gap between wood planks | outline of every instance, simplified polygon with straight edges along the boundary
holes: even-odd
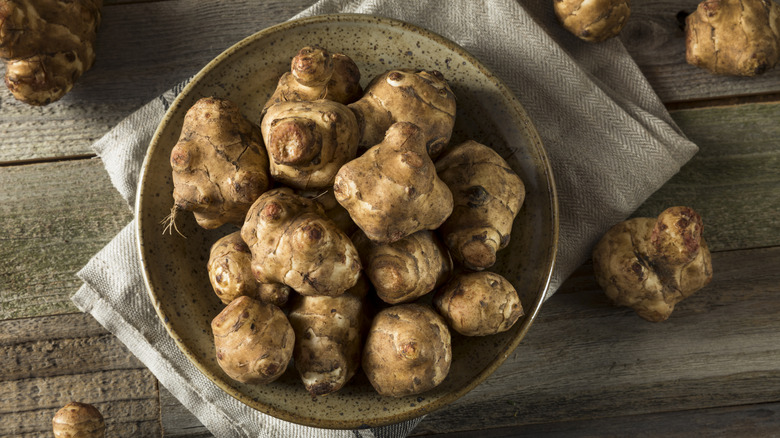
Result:
[[[768,94],[742,95],[720,97],[716,98],[695,100],[683,101],[674,101],[665,103],[666,108],[670,112],[681,110],[694,109],[700,109],[717,107],[734,106],[747,104],[766,103],[780,103],[780,93],[770,93]]]
[[[77,155],[56,157],[45,157],[30,159],[7,161],[0,161],[0,167],[6,167],[36,164],[50,163],[55,162],[75,161],[98,158],[96,154],[81,154]]]

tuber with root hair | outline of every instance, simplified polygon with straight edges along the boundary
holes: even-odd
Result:
[[[708,284],[713,275],[710,251],[702,235],[703,222],[699,214],[689,207],[678,206],[667,209],[656,218],[634,218],[614,225],[600,240],[593,250],[593,267],[596,280],[611,301],[617,305],[631,307],[644,319],[655,322],[666,320],[671,314],[676,304]]]
[[[268,158],[262,143],[260,129],[243,116],[236,104],[226,99],[210,97],[198,100],[186,113],[180,137],[171,152],[170,160],[173,171],[173,192],[174,204],[170,216],[166,219],[168,231],[175,226],[176,214],[181,211],[192,211],[200,227],[211,229],[230,223],[241,226],[250,206],[271,185],[268,173]]]

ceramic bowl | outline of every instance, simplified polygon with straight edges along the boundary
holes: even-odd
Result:
[[[243,40],[210,62],[186,87],[167,112],[152,141],[143,166],[137,203],[138,244],[148,293],[164,325],[183,353],[210,379],[230,395],[249,406],[274,417],[309,426],[342,429],[385,425],[420,416],[455,401],[489,376],[517,346],[529,328],[542,304],[554,262],[558,233],[556,197],[551,169],[541,142],[528,115],[506,86],[465,50],[438,35],[403,22],[361,15],[328,15],[292,21],[263,30]],[[443,73],[457,97],[456,125],[451,144],[471,138],[495,148],[524,180],[528,195],[514,226],[509,247],[501,251],[494,270],[504,275],[518,290],[526,315],[509,331],[493,336],[468,338],[454,334],[452,370],[442,384],[427,393],[399,399],[379,396],[360,371],[341,391],[324,397],[311,398],[292,365],[278,381],[264,386],[244,384],[231,380],[217,364],[210,322],[224,308],[211,289],[206,270],[209,248],[218,238],[237,229],[229,226],[209,231],[199,228],[190,213],[178,215],[178,228],[185,236],[162,234],[161,220],[168,215],[173,204],[170,153],[178,138],[186,110],[201,97],[214,96],[234,100],[248,119],[258,124],[260,110],[273,91],[281,74],[289,69],[291,58],[305,45],[319,45],[349,55],[360,68],[364,87],[373,76],[392,68],[436,69]]]

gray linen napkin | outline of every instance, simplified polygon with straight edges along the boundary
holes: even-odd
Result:
[[[698,149],[683,136],[621,43],[616,39],[600,44],[583,43],[556,24],[550,1],[520,3],[510,0],[456,1],[422,0],[322,0],[297,17],[328,13],[349,12],[373,14],[404,20],[443,35],[464,47],[503,80],[522,102],[538,129],[551,161],[558,188],[560,208],[560,245],[548,298],[575,268],[587,259],[592,245],[611,225],[625,218],[676,172]],[[167,334],[146,296],[135,245],[135,225],[133,221],[78,273],[85,285],[71,298],[81,310],[88,312],[117,337],[154,373],[158,380],[216,436],[309,437],[373,436],[398,437],[407,435],[421,419],[382,428],[356,431],[331,431],[300,426],[278,420],[241,405],[205,378],[181,353]],[[115,187],[132,207],[141,163],[157,123],[183,86],[179,85],[131,115],[92,146],[103,161]]]

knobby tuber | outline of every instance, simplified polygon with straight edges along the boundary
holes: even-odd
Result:
[[[609,299],[617,305],[632,307],[642,318],[655,322],[666,320],[672,312],[676,304],[708,284],[712,278],[711,256],[702,234],[703,223],[701,218],[693,209],[686,207],[671,207],[660,214],[658,218],[634,218],[615,225],[605,234],[595,247],[593,253],[594,275]]]
[[[270,159],[270,171],[273,178],[289,187],[307,190],[331,187],[336,173],[342,165],[356,156],[359,135],[357,123],[354,114],[345,106],[337,102],[326,100],[301,102],[284,102],[270,106],[261,124],[261,131]]]
[[[502,276],[493,272],[482,271],[471,273],[458,274],[443,287],[437,291],[433,301],[436,309],[445,319],[453,330],[467,336],[484,336],[503,332],[510,329],[524,313],[518,294],[512,284]]]
[[[95,58],[94,44],[101,17],[102,0],[58,1],[4,0],[0,2],[0,56],[6,63],[5,83],[16,99],[32,105],[45,105],[60,99],[71,90],[76,80],[93,65]]]
[[[295,101],[312,101],[320,99],[325,99],[347,104],[359,99],[362,94],[362,89],[359,84],[360,74],[358,67],[348,56],[340,53],[332,54],[322,47],[308,46],[301,49],[291,62],[291,71],[283,74],[278,83],[276,90],[263,107],[262,114],[265,114],[269,107],[280,102]]]
[[[454,94],[440,72],[436,71],[408,70],[391,70],[373,79],[366,89],[364,96],[355,103],[348,105],[356,114],[361,133],[360,148],[364,150],[370,148],[382,141],[388,128],[396,122],[412,122],[422,129],[426,150],[433,159],[440,154],[449,141],[453,130],[456,112],[456,104]]]
[[[454,201],[453,212],[439,230],[453,257],[469,269],[478,270],[487,268],[495,264],[497,251],[506,247],[509,243],[513,222],[523,203],[525,196],[525,188],[523,182],[500,155],[492,149],[474,141],[467,141],[453,148],[435,163],[439,177],[446,183],[453,195]]]
[[[326,395],[339,390],[356,372],[360,364],[363,337],[368,325],[365,302],[369,286],[364,276],[357,284],[339,297],[315,296],[296,296],[288,317],[296,335],[296,342],[294,350],[294,364],[307,390],[313,396]]]
[[[297,193],[302,196],[313,200],[321,205],[327,217],[333,221],[341,231],[343,231],[346,235],[351,236],[358,228],[349,215],[349,213],[336,199],[332,187],[330,187],[326,190],[304,191],[298,191]]]
[[[421,230],[395,242],[386,244],[378,244],[371,242],[360,230],[352,237],[358,250],[366,273],[374,287],[379,298],[387,303],[394,304],[412,301],[432,291],[447,279],[452,269],[452,261],[447,250],[432,231]]]
[[[362,366],[371,384],[380,395],[399,397],[420,393],[432,389],[441,383],[449,372],[452,356],[450,332],[444,320],[430,306],[417,304],[400,304],[380,311],[373,320],[364,348]]]
[[[267,192],[258,198],[249,211],[240,234],[252,253],[252,269],[256,279],[263,283],[284,283],[303,295],[317,295],[338,296],[356,284],[360,274],[361,265],[357,251],[349,238],[330,220],[325,216],[321,206],[312,200],[296,195],[290,188],[278,188]]]
[[[345,207],[354,221],[372,241],[379,243],[391,243],[420,230],[432,230],[438,228],[452,212],[453,204],[452,194],[436,173],[435,166],[426,152],[422,130],[412,123],[399,122],[389,128],[383,141],[358,158],[347,163],[339,170],[334,183],[334,194],[339,203]]]
[[[77,402],[70,402],[58,411],[52,419],[53,433],[56,438],[103,438],[105,435],[105,424],[104,419],[100,412],[93,406],[89,404]]]
[[[560,23],[571,33],[585,41],[592,42],[600,42],[618,35],[628,20],[630,13],[630,0],[553,0],[555,13]]]
[[[207,266],[210,281],[213,289],[222,302],[227,305],[235,299],[241,296],[247,296],[258,299],[263,302],[272,304],[282,307],[287,301],[290,294],[290,287],[277,283],[259,283],[255,278],[251,268],[251,253],[248,247],[241,237],[240,230],[218,239],[211,247],[209,260]]]
[[[686,18],[686,58],[687,62],[716,74],[743,76],[756,76],[774,67],[780,59],[780,5],[772,0],[706,0],[699,4],[696,11]]]
[[[193,212],[198,224],[204,228],[210,229],[219,227],[226,223],[241,225],[250,206],[270,185],[268,174],[268,159],[262,140],[259,127],[245,119],[235,104],[229,100],[209,97],[198,100],[186,113],[180,138],[172,150],[170,160],[173,171],[174,205],[171,215],[168,219],[168,227],[175,226],[176,212],[184,210]]]
[[[274,381],[285,371],[292,356],[295,342],[295,334],[285,314],[275,305],[263,303],[247,296],[242,296],[233,301],[214,318],[211,325],[215,344],[217,361],[226,374],[238,382],[264,384]]]

